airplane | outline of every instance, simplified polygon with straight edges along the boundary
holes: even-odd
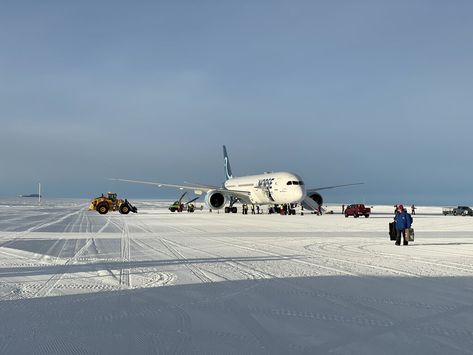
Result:
[[[355,183],[322,187],[307,189],[303,180],[299,175],[289,172],[269,172],[257,175],[253,175],[237,177],[233,176],[227,152],[226,145],[223,146],[225,181],[222,187],[216,186],[192,183],[174,184],[116,178],[109,179],[116,181],[152,185],[160,187],[168,187],[181,189],[193,190],[196,195],[201,195],[205,193],[205,203],[210,209],[217,210],[224,208],[226,213],[237,213],[237,208],[233,205],[238,201],[244,204],[265,205],[288,205],[294,207],[298,204],[309,210],[318,211],[323,202],[323,198],[319,191],[341,187],[359,185],[364,183]],[[295,214],[295,210],[292,209],[288,212]]]

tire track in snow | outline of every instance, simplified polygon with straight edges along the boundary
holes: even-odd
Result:
[[[209,283],[214,282],[204,271],[192,264],[185,262],[188,259],[174,247],[176,246],[179,247],[171,241],[160,237],[160,242],[163,244],[165,248],[169,250],[171,254],[175,256],[178,259],[184,261],[183,265],[195,276],[204,283]]]
[[[141,286],[136,285],[137,288],[148,287],[156,287],[165,286],[171,284],[175,281],[176,277],[173,273],[166,272],[162,272],[157,270],[149,270],[145,267],[144,271],[146,274],[151,273],[153,277],[148,277],[148,279],[139,285]],[[164,255],[167,257],[176,257],[167,248],[163,249],[159,249],[139,238],[134,238],[130,240],[137,248],[138,250],[147,251],[152,251],[159,256]],[[142,230],[148,235],[156,236],[156,234],[146,225],[138,219],[133,220],[135,223],[131,226]],[[138,269],[133,272],[139,271]]]
[[[297,294],[306,296],[308,294],[321,298],[328,302],[333,304],[337,307],[346,307],[352,304],[353,300],[348,301],[348,300],[341,297],[333,297],[333,295],[316,293],[310,288],[305,287],[286,279],[282,279],[276,275],[245,264],[241,262],[230,262],[236,264],[239,269],[246,268],[250,270],[255,279],[270,279],[279,283],[284,287],[271,290],[270,295],[272,297],[275,293],[284,294]],[[371,314],[371,319],[368,316],[356,318],[358,323],[374,325],[384,323],[383,319],[389,318],[389,315],[375,308],[358,303],[357,306],[366,313]],[[260,290],[258,282],[238,290],[233,290],[218,297],[219,298],[227,298],[238,294],[245,293],[253,289],[255,293]],[[326,314],[323,316],[327,319],[336,319],[340,318],[339,315],[333,314]],[[187,247],[187,248],[203,252],[203,250],[192,247]],[[286,310],[274,310],[282,315]],[[220,256],[207,252],[206,253],[214,257],[220,257]]]
[[[398,275],[413,277],[420,277],[421,275],[410,272],[407,272],[389,267],[369,264],[358,261],[360,260],[353,261],[351,260],[333,257],[333,252],[328,251],[327,248],[334,245],[334,243],[315,243],[308,246],[304,246],[304,249],[312,251],[311,247],[315,245],[320,244],[318,250],[324,251],[329,253],[322,256],[325,257],[324,258],[332,261],[336,261],[337,263],[354,265],[355,268],[362,266],[374,270],[379,270]],[[365,275],[361,273],[357,273],[358,276]],[[318,256],[321,256],[319,253]]]
[[[43,289],[44,290],[48,288],[47,284],[54,283],[54,279],[58,280],[62,277],[56,275],[49,279],[45,284],[37,281],[31,282],[11,283],[7,283],[12,289],[10,293],[3,295],[0,299],[20,299],[34,297]],[[6,247],[27,234],[58,223],[63,221],[72,216],[80,214],[82,210],[75,210],[75,211],[65,213],[61,212],[61,216],[57,220],[58,214],[55,214],[42,223],[39,223],[22,232],[16,233],[14,238],[0,245],[1,246]],[[50,259],[46,258],[47,253],[52,251],[60,242],[64,243],[53,264],[58,262],[60,253],[62,252],[66,243],[63,239],[59,239],[51,246],[45,254],[40,255],[37,261],[38,264],[34,263],[30,265],[19,264],[15,263],[15,266],[40,267],[46,265],[52,265]],[[18,256],[15,259],[19,258],[31,260],[32,259]],[[12,254],[5,251],[1,250],[2,254]],[[12,248],[13,252],[16,249]]]
[[[117,229],[121,231],[120,242],[119,249],[120,247],[120,253],[119,260],[121,264],[129,264],[131,260],[131,243],[135,241],[131,238],[131,234],[129,230],[129,226],[125,218],[125,216],[121,216],[120,223],[118,221],[114,220],[114,216],[108,215],[106,224],[100,229],[103,230],[110,225],[114,225]],[[119,272],[117,276],[111,269],[107,267],[106,270],[113,278],[117,280],[120,289],[128,289],[132,288],[131,275],[131,271],[129,267],[120,266]]]
[[[368,250],[366,246],[360,246],[354,247],[349,245],[333,243],[327,244],[323,243],[320,248],[320,250],[328,251],[329,253],[333,255],[333,247],[337,246],[340,251],[351,253],[353,255],[349,255],[357,258],[361,257],[365,258],[367,255],[371,257],[389,257],[389,258],[405,262],[407,261],[441,268],[441,269],[445,267],[466,272],[470,275],[473,270],[473,267],[467,268],[465,264],[451,263],[443,263],[438,260],[434,261],[430,261],[416,257],[415,255],[409,254],[404,254],[402,255],[393,253],[381,252],[374,250]],[[310,244],[303,248],[314,252],[312,246],[316,244]],[[377,245],[381,245],[379,244],[372,244],[369,246]],[[418,276],[423,276],[425,275],[414,274]]]
[[[31,227],[24,231],[20,232],[9,233],[5,235],[0,239],[4,240],[13,237],[13,239],[10,239],[0,244],[0,248],[2,247],[6,247],[22,237],[30,233],[34,232],[38,230],[61,222],[67,218],[74,215],[80,213],[80,210],[62,215],[59,219],[55,219],[58,217],[55,215],[51,216],[47,221],[39,223]]]
[[[232,261],[227,260],[222,262],[246,277],[246,279],[264,279],[276,277],[274,275],[264,272],[246,264],[242,262],[232,260]],[[205,254],[213,258],[220,259],[226,259],[223,255],[215,253],[216,252],[210,253],[209,251],[194,247],[193,246],[183,245],[177,242],[172,242],[182,248],[189,249],[195,251]],[[231,280],[226,276],[212,272],[217,276],[221,278],[227,280]],[[206,270],[207,273],[212,271]]]
[[[80,345],[76,343],[76,340],[68,339],[60,338],[56,338],[47,342],[47,343],[38,347],[35,354],[47,354],[45,355],[54,354],[65,354],[82,355],[86,355],[93,354],[86,349]]]
[[[49,295],[51,291],[55,288],[62,279],[69,271],[72,265],[77,263],[79,258],[84,255],[91,245],[94,244],[94,239],[91,234],[87,229],[85,233],[88,236],[84,244],[81,248],[77,249],[77,245],[80,241],[76,239],[76,244],[74,249],[77,250],[72,257],[68,258],[62,266],[62,272],[55,274],[48,279],[40,288],[34,295],[33,297],[45,297]],[[81,225],[85,217],[85,210],[81,209],[79,214],[75,220],[76,221],[81,221]],[[67,243],[66,240],[56,257],[55,264],[58,264],[61,257],[61,255]],[[64,241],[64,239],[59,239],[59,241]],[[69,228],[67,225],[65,229]]]
[[[317,263],[299,259],[289,258],[284,256],[279,253],[272,252],[268,250],[268,244],[263,247],[267,249],[262,249],[259,247],[252,246],[248,246],[248,244],[242,241],[238,244],[232,242],[224,241],[220,239],[212,238],[202,238],[211,241],[217,241],[224,244],[242,249],[250,250],[251,251],[261,253],[268,255],[279,257],[283,260],[288,262],[300,264],[309,266],[316,267],[340,274],[352,276],[360,276],[359,274],[351,272],[341,268],[331,267]],[[284,249],[286,252],[292,249],[279,247],[280,249]],[[273,248],[278,246],[272,245]],[[294,252],[300,253],[300,251],[296,251]],[[241,243],[245,243],[243,246]]]
[[[92,243],[92,238],[89,238],[82,248],[77,251],[74,256],[70,258],[64,263],[63,268],[61,273],[55,274],[48,279],[40,289],[36,293],[33,297],[44,297],[49,295],[49,294],[60,281],[64,276],[70,269],[71,265],[76,264],[77,260],[89,247]]]
[[[353,307],[355,304],[359,311],[364,311],[364,313],[371,314],[374,319],[378,318],[382,319],[374,323],[372,321],[368,316],[362,317],[358,317],[357,321],[366,324],[380,324],[384,322],[383,319],[389,319],[390,315],[379,309],[363,303],[357,299],[354,304],[352,300],[348,300],[338,295],[324,293],[315,295],[321,297],[326,301],[332,303],[336,306],[341,307]],[[272,275],[268,273],[268,275],[274,277],[273,281],[277,281],[281,283],[290,286],[281,289],[288,289],[292,292],[313,292],[313,289],[305,287],[286,279],[279,279],[278,276]],[[257,248],[249,247],[229,242],[218,240],[220,243],[231,245],[239,248],[256,251],[263,253],[275,254],[271,252]],[[450,311],[455,310],[460,306],[453,306],[446,308],[442,308],[441,312],[446,310]],[[430,309],[435,308],[430,305],[423,305],[423,308]],[[324,315],[335,319],[337,319],[337,315]],[[271,290],[271,294],[281,292],[277,290]],[[315,263],[305,262],[304,264],[313,265]],[[298,260],[285,259],[285,261],[296,261]],[[287,248],[281,248],[287,252]],[[359,277],[364,275],[355,275]]]
[[[342,314],[325,313],[317,312],[283,309],[274,309],[258,307],[250,307],[247,309],[254,314],[263,315],[275,318],[294,318],[311,319],[320,321],[351,324],[356,324],[357,326],[370,327],[388,327],[394,324],[391,320],[382,320],[371,318],[355,316],[351,317],[348,317]]]
[[[121,254],[120,257],[122,262],[127,264],[131,261],[130,240],[131,239],[128,224],[123,216],[121,217],[122,224],[122,232],[120,244],[120,250]],[[131,288],[132,286],[131,282],[130,267],[120,267],[120,274],[119,279],[121,288]]]
[[[466,307],[471,309],[472,305],[463,305],[439,306],[417,302],[396,301],[391,299],[385,300],[380,300],[374,299],[376,303],[382,302],[384,305],[387,301],[390,304],[402,305],[410,307],[427,309],[430,310],[436,310],[435,314],[425,317],[429,319],[441,319],[443,318],[442,314],[456,314]],[[447,329],[443,327],[430,326],[428,327],[423,327],[424,333],[427,332],[438,334],[446,334],[450,333],[460,338],[465,332],[465,330],[451,329]],[[355,317],[356,322],[367,325],[377,325],[391,328],[398,327],[398,322],[393,322],[391,326],[389,322],[381,321],[373,321],[365,317]],[[330,315],[328,319],[326,314],[324,318],[331,320],[340,320],[347,321],[347,318],[341,318]],[[340,299],[340,295],[329,295],[329,298],[333,300]],[[337,346],[331,347],[321,347],[323,353],[328,349],[334,350]],[[313,317],[314,315],[303,313],[294,313],[304,317],[308,316]],[[353,300],[349,300],[348,304],[354,305]],[[418,322],[410,320],[410,324],[416,324]],[[316,350],[310,352],[319,352],[320,348],[316,348]],[[286,247],[278,247],[285,250],[290,249]],[[273,310],[270,313],[277,314],[279,313]],[[352,322],[354,320],[350,317],[348,321]],[[293,289],[291,292],[299,292]],[[359,303],[356,299],[355,305]],[[355,336],[353,341],[357,341]],[[292,249],[293,251],[298,252],[297,250]],[[371,309],[367,308],[368,312]],[[376,312],[376,309],[372,310]]]
[[[470,274],[473,270],[473,257],[469,256],[472,260],[472,264],[469,268],[467,264],[460,263],[456,263],[452,261],[446,261],[442,260],[428,261],[424,259],[416,257],[415,255],[409,255],[411,261],[418,263],[434,266],[442,268],[445,267],[461,271],[464,271]],[[362,253],[371,255],[375,254],[376,256],[383,257],[395,258],[398,260],[405,260],[405,258],[398,254],[382,252],[377,250],[367,249],[376,245],[376,246],[381,244],[376,244],[372,245],[359,246],[357,247]],[[456,253],[443,253],[443,255],[450,256],[457,255]],[[347,249],[347,247],[344,248]]]
[[[356,265],[354,266],[361,265],[370,268],[374,270],[384,270],[394,272],[403,276],[409,276],[408,279],[399,278],[397,282],[405,282],[412,286],[410,287],[416,286],[416,282],[411,279],[413,278],[418,279],[422,277],[422,275],[400,271],[396,269],[363,263],[352,261],[346,261],[347,264]],[[455,297],[456,295],[450,293],[446,293],[441,290],[437,286],[442,286],[441,282],[434,279],[431,282],[432,293],[433,292],[439,295],[443,294],[444,297],[449,298]],[[334,252],[330,252],[330,256],[329,256],[325,255],[323,257],[329,260],[335,260],[338,262],[342,262],[346,260],[344,259],[336,258],[331,256]],[[357,276],[377,280],[377,277],[373,276],[366,275],[365,273],[358,273],[354,276]],[[288,247],[281,247],[273,245],[271,246],[274,247],[285,250],[290,250],[295,252],[299,252],[299,250],[295,250]],[[455,307],[463,306],[463,303],[457,300]],[[330,243],[319,243],[326,246]]]

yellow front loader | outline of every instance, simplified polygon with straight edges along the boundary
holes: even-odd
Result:
[[[102,196],[95,198],[91,201],[88,209],[92,211],[96,211],[101,214],[105,214],[109,211],[118,211],[122,214],[127,214],[131,211],[132,212],[137,213],[137,208],[129,203],[127,199],[123,200],[124,199],[117,199],[117,194],[112,192],[108,192],[107,196],[102,195]]]

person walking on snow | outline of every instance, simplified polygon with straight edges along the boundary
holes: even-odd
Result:
[[[412,224],[412,218],[410,214],[404,209],[403,205],[399,205],[396,214],[394,218],[396,225],[397,236],[396,240],[395,245],[399,246],[401,241],[401,236],[403,239],[403,245],[408,245],[408,230]]]

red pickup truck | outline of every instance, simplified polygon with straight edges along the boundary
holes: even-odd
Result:
[[[368,218],[371,212],[371,209],[367,207],[366,208],[364,204],[350,204],[345,210],[345,217],[354,216],[352,217],[357,218],[360,216],[364,216]]]

